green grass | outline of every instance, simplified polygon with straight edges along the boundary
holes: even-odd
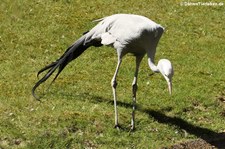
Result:
[[[18,1],[3,0],[0,5],[0,71],[0,148],[137,148],[158,148],[167,146],[192,139],[209,137],[218,133],[225,131],[224,126],[225,121],[224,114],[225,108],[224,103],[220,102],[219,98],[224,98],[225,91],[224,64],[225,50],[224,41],[225,37],[224,26],[225,15],[224,6],[181,6],[179,0],[175,1],[170,0],[161,2],[155,0],[151,1],[145,0],[140,1],[132,0],[115,1],[103,0],[90,1],[82,0],[54,0],[44,1],[16,0]],[[47,84],[41,86],[37,93],[45,93],[41,103],[35,100],[31,94],[31,89],[37,80],[36,75],[37,71],[47,64],[57,59],[72,42],[96,24],[90,21],[116,13],[132,13],[146,16],[165,27],[166,31],[160,41],[156,55],[156,62],[161,58],[167,58],[172,61],[175,69],[173,95],[169,96],[165,81],[158,73],[152,76],[147,64],[146,56],[141,65],[139,79],[139,88],[137,98],[138,109],[136,115],[137,130],[129,135],[129,127],[131,116],[131,86],[135,61],[132,56],[127,56],[122,63],[118,78],[119,121],[123,128],[120,132],[114,129],[114,109],[110,82],[116,66],[117,59],[115,51],[109,47],[91,48],[80,57],[69,65],[46,93]]]

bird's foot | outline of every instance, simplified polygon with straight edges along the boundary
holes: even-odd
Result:
[[[135,129],[134,125],[130,125],[130,129],[129,133],[136,131],[135,130]]]
[[[116,128],[118,130],[122,129],[120,128],[122,127],[118,124],[117,124],[113,127]]]

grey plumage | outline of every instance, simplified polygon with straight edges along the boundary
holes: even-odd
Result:
[[[169,91],[171,94],[172,85],[173,69],[172,65],[170,61],[166,59],[161,59],[157,65],[155,65],[154,61],[156,50],[156,48],[165,28],[160,25],[143,16],[127,14],[117,14],[111,16],[105,17],[101,19],[95,20],[99,23],[89,31],[84,33],[73,45],[69,47],[66,51],[59,59],[43,68],[38,72],[38,75],[43,72],[49,70],[35,85],[32,90],[33,95],[36,99],[40,99],[35,93],[35,89],[42,83],[46,81],[54,72],[57,68],[58,71],[53,81],[55,80],[68,63],[80,56],[83,52],[91,46],[95,46],[96,47],[104,45],[114,47],[116,51],[118,56],[118,60],[117,67],[111,82],[113,92],[115,113],[115,125],[118,129],[118,122],[117,103],[116,89],[117,83],[116,79],[120,65],[122,61],[123,56],[128,53],[132,53],[136,58],[136,66],[133,83],[132,82],[133,100],[133,108],[131,126],[132,131],[135,125],[134,122],[137,85],[138,72],[140,64],[146,52],[148,57],[148,62],[150,69],[154,72],[160,72],[168,83]]]

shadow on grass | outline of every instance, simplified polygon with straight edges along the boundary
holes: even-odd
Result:
[[[138,109],[138,110],[146,113],[151,117],[152,117],[157,121],[160,123],[166,124],[173,125],[180,128],[184,130],[190,134],[194,135],[204,140],[208,143],[218,148],[224,148],[225,142],[225,133],[218,133],[211,130],[210,129],[194,125],[180,118],[176,117],[171,117],[164,114],[159,111],[144,109]]]
[[[168,125],[172,125],[184,130],[188,133],[196,136],[197,137],[202,139],[213,146],[214,146],[220,149],[224,148],[225,144],[225,133],[218,133],[213,131],[213,130],[206,128],[194,125],[178,117],[173,117],[165,115],[163,112],[149,109],[145,109],[139,106],[137,106],[137,111],[148,114],[150,118],[154,118],[157,122],[162,123]],[[98,96],[89,95],[89,93],[84,93],[84,96],[87,96],[91,103],[92,102],[96,103],[101,102],[105,102],[113,105],[114,104],[113,100],[106,99]],[[117,105],[123,107],[128,108],[132,108],[132,104],[123,102],[117,101]]]

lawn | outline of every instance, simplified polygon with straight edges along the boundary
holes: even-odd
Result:
[[[35,1],[27,0],[3,0],[0,4],[0,99],[0,148],[128,148],[160,148],[200,138],[207,141],[214,138],[220,133],[225,132],[225,67],[224,63],[225,53],[225,28],[224,24],[225,16],[225,6],[185,6],[182,0],[175,0],[160,1],[154,0],[118,0],[98,0],[92,1],[82,0],[39,0]],[[173,81],[173,95],[169,96],[166,83],[160,74],[153,75],[147,64],[147,56],[141,64],[138,83],[136,122],[136,130],[129,134],[129,126],[131,117],[132,105],[131,82],[132,84],[135,63],[134,57],[129,55],[125,57],[118,75],[118,103],[119,121],[122,127],[120,131],[114,129],[114,111],[112,94],[110,82],[116,67],[117,59],[115,50],[109,47],[91,48],[78,58],[67,66],[53,85],[47,90],[49,82],[47,82],[38,89],[38,95],[44,95],[41,102],[35,100],[31,94],[31,89],[37,80],[36,75],[39,70],[62,55],[65,50],[69,46],[85,32],[97,24],[91,21],[116,13],[129,13],[143,15],[151,19],[165,27],[166,31],[162,37],[158,46],[156,56],[156,62],[163,57],[171,60],[174,66],[175,73]]]

